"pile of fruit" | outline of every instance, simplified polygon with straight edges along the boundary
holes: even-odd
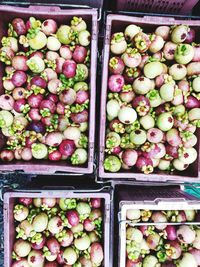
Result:
[[[111,37],[110,48],[109,71],[107,101],[107,126],[105,146],[105,151],[104,170],[112,172],[117,172],[121,170],[126,170],[135,171],[136,169],[146,174],[152,173],[155,169],[163,171],[183,171],[191,164],[197,160],[197,152],[194,147],[197,143],[196,128],[200,126],[200,45],[195,43],[196,37],[195,29],[185,25],[165,26],[160,26],[156,28],[154,32],[145,33],[141,28],[132,24],[127,26],[123,32],[116,32]]]
[[[19,198],[14,208],[13,213],[16,225],[16,239],[14,243],[12,256],[13,260],[12,267],[57,267],[61,266],[66,267],[77,267],[88,266],[86,267],[102,266],[104,257],[102,242],[103,238],[103,204],[100,198],[82,199],[71,199],[67,198],[63,199],[47,198]]]
[[[127,225],[126,234],[126,252],[127,254],[126,267],[192,267],[196,267],[200,266],[200,227],[196,225],[188,225],[185,223],[194,221],[199,222],[200,217],[198,212],[194,210],[178,211],[161,211],[139,210],[127,210],[127,220],[136,223],[135,227],[133,226]],[[153,223],[153,225],[141,225],[137,227],[137,222],[144,223]],[[181,225],[173,225],[173,223],[178,223]],[[167,226],[167,222],[172,224],[168,225]]]
[[[4,92],[0,97],[0,147],[1,151],[0,155],[0,159],[4,161],[21,160],[30,161],[32,158],[37,159],[48,159],[53,161],[66,160],[75,165],[87,163],[88,133],[89,81],[90,43],[90,33],[87,29],[86,22],[81,18],[75,17],[71,20],[70,25],[58,25],[56,21],[52,19],[48,19],[42,22],[31,16],[26,22],[20,18],[15,18],[8,26],[7,36],[4,36],[1,41],[2,45],[0,49],[0,61],[4,63],[5,69],[5,74],[3,78],[2,84]]]

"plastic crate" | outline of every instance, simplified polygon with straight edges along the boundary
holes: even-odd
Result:
[[[185,193],[180,189],[167,187],[163,188],[159,187],[154,187],[143,189],[138,187],[134,189],[128,188],[119,190],[119,211],[118,215],[119,225],[119,250],[118,267],[126,267],[126,228],[127,224],[133,225],[132,223],[126,220],[126,214],[127,210],[131,209],[152,210],[156,210],[165,211],[170,210],[174,211],[181,210],[200,210],[200,200],[192,196]],[[190,222],[187,224],[193,224],[200,225],[200,222]],[[137,223],[135,223],[134,226],[137,226]]]
[[[119,10],[133,11],[146,12],[169,13],[167,14],[187,14],[191,12],[193,8],[198,2],[198,0],[149,0],[151,1],[143,0],[138,1],[136,0],[118,0],[116,5],[116,9]]]
[[[113,33],[123,31],[125,27],[132,23],[137,25],[147,30],[152,30],[156,27],[160,25],[168,25],[183,24],[191,26],[195,28],[198,33],[200,24],[200,20],[182,20],[176,19],[172,17],[162,17],[152,16],[136,17],[121,15],[112,14],[107,16],[106,29],[104,43],[103,61],[102,82],[101,102],[100,121],[101,121],[100,128],[100,140],[99,163],[99,177],[109,179],[121,179],[119,178],[133,179],[139,181],[152,181],[157,182],[176,181],[180,183],[183,182],[197,182],[200,178],[200,142],[198,137],[198,142],[195,147],[198,152],[198,157],[196,161],[188,167],[189,168],[182,172],[177,171],[172,174],[168,174],[167,172],[158,171],[151,174],[145,174],[138,172],[135,168],[131,171],[121,171],[117,173],[111,173],[105,171],[103,166],[104,158],[105,137],[106,129],[106,110],[107,92],[108,70],[108,66],[110,50],[110,38]],[[198,129],[195,136],[200,137],[200,130]]]
[[[8,6],[0,6],[0,40],[6,33],[6,27],[9,22],[16,17],[20,17],[27,20],[30,16],[34,16],[40,19],[47,19],[51,18],[56,20],[59,24],[63,23],[67,24],[74,16],[80,16],[87,22],[89,29],[91,33],[91,56],[90,79],[90,93],[89,116],[89,136],[88,161],[85,165],[81,166],[73,166],[65,161],[61,161],[56,163],[45,160],[33,160],[29,162],[21,161],[15,161],[8,163],[0,162],[0,171],[24,171],[28,173],[46,173],[48,174],[58,172],[79,173],[84,174],[93,172],[94,146],[95,120],[95,107],[96,85],[96,73],[97,57],[97,40],[98,34],[97,9],[61,9],[56,6],[31,6],[27,8],[24,8],[12,6]],[[0,64],[0,94],[4,93],[3,92],[2,80],[3,72],[3,66],[4,65]]]
[[[15,203],[15,199],[20,197],[29,198],[88,198],[92,198],[97,197],[103,199],[103,203],[104,217],[103,222],[104,226],[103,233],[104,258],[104,262],[102,266],[105,267],[110,267],[110,256],[109,258],[110,252],[110,195],[108,192],[104,192],[100,190],[93,191],[93,190],[78,191],[74,190],[40,190],[36,191],[26,190],[28,191],[8,192],[4,194],[4,267],[10,267],[12,259],[11,254],[12,254],[15,232],[14,220],[13,213],[13,207]]]

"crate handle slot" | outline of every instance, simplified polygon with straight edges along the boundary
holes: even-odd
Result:
[[[59,6],[41,6],[35,5],[31,5],[27,8],[30,8],[28,9],[34,12],[38,12],[42,11],[50,13],[55,12],[59,12],[61,10]]]
[[[173,17],[169,17],[165,18],[167,17],[163,17],[147,16],[142,17],[146,20],[144,21],[154,22],[158,23],[156,24],[163,23],[168,24],[168,22],[175,22],[175,19]]]

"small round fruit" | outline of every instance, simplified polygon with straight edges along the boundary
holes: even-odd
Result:
[[[39,50],[45,47],[47,43],[47,38],[45,34],[43,32],[39,31],[34,38],[30,39],[29,42],[30,47],[35,50]]]
[[[14,244],[14,252],[20,257],[27,257],[31,250],[31,244],[28,242],[21,239],[17,240]]]
[[[70,27],[67,25],[61,25],[56,34],[58,39],[60,42],[60,43],[68,45],[66,44],[70,44],[71,40],[71,35],[72,31]]]
[[[200,77],[198,77],[194,78],[194,80],[192,82],[192,87],[195,92],[199,93],[200,91]]]
[[[144,67],[144,74],[147,78],[152,79],[153,79],[163,73],[163,66],[161,62],[149,62],[151,63],[147,63]]]
[[[168,112],[160,114],[157,121],[157,125],[160,130],[164,131],[164,132],[169,130],[173,127],[174,121],[173,116],[169,113]]]
[[[37,215],[36,215],[33,220],[32,225],[35,232],[42,232],[47,228],[48,220],[48,215],[47,217],[46,213],[41,213]]]
[[[148,130],[154,127],[155,125],[155,121],[153,117],[150,115],[148,114],[140,118],[140,123],[142,127],[146,130]]]
[[[132,124],[135,120],[136,122],[137,117],[137,113],[136,112],[133,108],[127,107],[122,107],[119,111],[118,115],[118,119],[123,123],[126,124]]]
[[[147,136],[145,131],[140,129],[133,131],[130,133],[130,140],[133,144],[140,145],[144,144],[146,142]]]
[[[36,159],[42,159],[46,158],[48,154],[48,150],[46,145],[39,143],[38,144],[34,143],[31,148],[33,157]]]
[[[169,160],[165,160],[161,159],[159,162],[158,167],[159,169],[165,171],[163,170],[168,170],[168,169],[170,165],[170,161]]]
[[[174,159],[172,163],[175,169],[181,171],[182,171],[188,168],[188,166],[190,165],[186,164],[180,160],[178,159]]]
[[[63,254],[63,258],[66,264],[70,265],[70,266],[74,264],[75,264],[75,261],[76,263],[78,257],[74,249],[70,247],[65,249]]]
[[[118,172],[121,168],[121,163],[120,159],[116,156],[111,155],[107,157],[106,158],[104,161],[104,167],[106,171],[114,172]]]
[[[190,164],[194,162],[195,161],[196,161],[198,155],[196,149],[195,149],[192,147],[188,148],[186,148],[183,152],[181,156],[180,155],[179,160],[183,162],[185,164]]]

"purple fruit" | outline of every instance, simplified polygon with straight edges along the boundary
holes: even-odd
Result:
[[[146,174],[153,172],[153,163],[151,159],[149,158],[144,157],[140,156],[139,156],[136,163],[136,166],[138,169]]]
[[[75,144],[73,140],[63,140],[59,146],[59,150],[61,154],[68,157],[70,156],[74,153],[75,149]]]
[[[37,133],[42,133],[44,134],[46,130],[45,127],[45,125],[40,121],[33,121],[31,122],[30,122],[27,128],[27,129],[31,131],[35,131]]]
[[[43,95],[39,94],[35,95],[36,94],[31,94],[28,98],[28,103],[31,108],[39,108],[40,105],[43,99]]]
[[[85,60],[87,55],[87,49],[83,46],[81,46],[77,45],[74,50],[73,53],[73,59],[78,63],[84,63]]]
[[[33,250],[29,253],[28,258],[28,262],[30,265],[32,267],[42,266],[44,263],[44,256],[42,252],[37,250]]]
[[[67,212],[66,216],[68,220],[70,225],[73,227],[73,226],[77,226],[79,223],[79,216],[78,212],[74,210],[71,210]]]
[[[192,244],[195,239],[195,231],[191,229],[191,227],[187,225],[182,225],[178,228],[177,232],[177,236],[178,240],[182,243],[188,244]]]
[[[138,157],[138,153],[134,150],[132,149],[129,149],[125,150],[122,154],[122,159],[123,163],[127,165],[127,166],[131,166],[131,167],[135,165],[137,161]]]
[[[163,139],[164,134],[163,133],[160,129],[156,128],[151,128],[153,129],[149,129],[147,132],[147,138],[149,142],[154,143],[158,143],[162,141]]]
[[[120,92],[122,89],[125,83],[124,80],[123,76],[119,74],[115,74],[117,75],[111,75],[108,82],[108,86],[110,91],[113,92]]]
[[[46,89],[45,88],[47,87],[47,83],[46,83],[45,79],[41,78],[43,77],[38,76],[34,76],[31,80],[30,82],[32,86],[33,85]]]
[[[122,74],[124,70],[125,66],[125,65],[123,61],[120,57],[112,57],[109,62],[109,69],[112,74]]]
[[[177,236],[176,232],[176,228],[174,226],[170,225],[168,225],[165,229],[165,230],[167,234],[167,239],[172,240],[170,241],[176,240]]]
[[[15,18],[12,22],[13,29],[17,34],[18,35],[25,35],[27,31],[26,26],[24,22],[21,18]]]
[[[46,243],[46,245],[53,256],[54,255],[56,255],[54,254],[58,255],[60,251],[60,245],[58,241],[53,237],[52,237],[48,239]]]
[[[15,86],[18,87],[19,87],[25,84],[27,80],[27,76],[24,71],[18,70],[16,71],[15,71],[12,77],[12,81]]]
[[[73,60],[66,60],[63,65],[63,73],[66,77],[67,78],[73,78],[76,74],[76,68],[77,66],[75,61]]]

